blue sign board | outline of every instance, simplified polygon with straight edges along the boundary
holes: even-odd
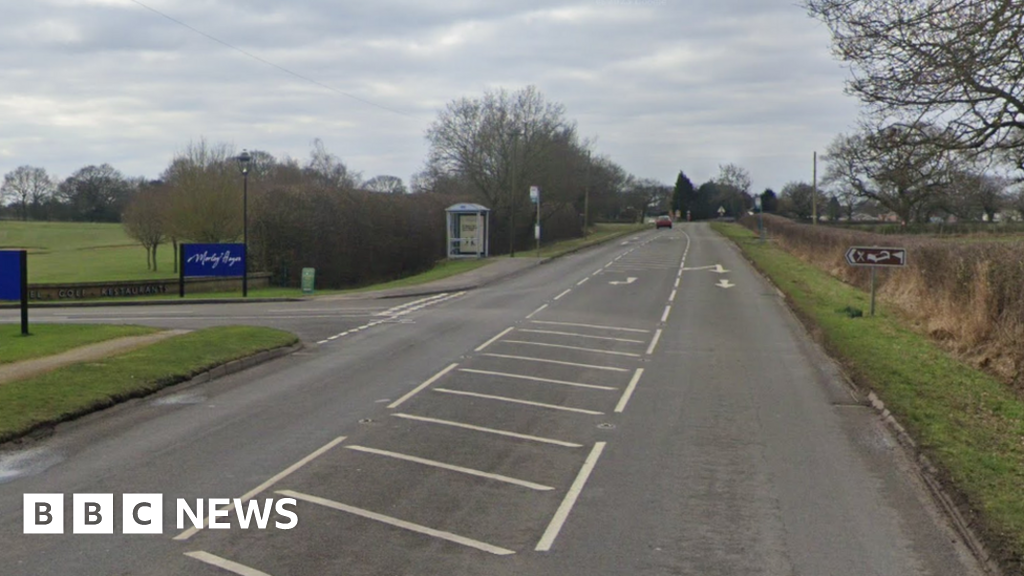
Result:
[[[183,258],[183,276],[188,277],[240,277],[245,275],[245,244],[185,244]]]
[[[0,300],[21,300],[21,251],[12,251],[0,251]]]

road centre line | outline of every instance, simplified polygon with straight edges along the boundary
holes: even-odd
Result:
[[[566,349],[587,352],[632,357],[640,357],[640,354],[625,352],[612,351],[599,349],[594,349],[565,345],[545,343],[516,340],[505,340],[504,343],[513,344],[529,345],[554,348]]]
[[[671,305],[667,305],[665,309],[661,318],[661,322],[663,323],[667,322],[667,320],[671,311],[672,307]]]
[[[576,286],[580,286],[585,283],[589,280],[589,277],[586,277],[584,278],[578,282],[577,282]]]
[[[642,376],[644,371],[644,368],[638,368],[615,408],[614,412],[619,413],[623,412],[635,389],[637,384]]]
[[[577,476],[541,538],[534,551],[549,551],[573,508],[606,445],[606,442],[597,442],[594,446],[581,468]]]
[[[673,289],[673,290],[670,295],[669,300],[669,302],[674,302],[675,299],[677,295],[677,289]]]
[[[565,322],[547,321],[537,321],[535,320],[531,323],[538,324],[568,326],[581,327],[608,330],[623,331],[639,333],[650,333],[649,330],[598,325]]]
[[[678,276],[674,284],[674,288],[678,289],[680,283],[680,279]]]
[[[503,430],[484,427],[458,422],[419,416],[401,413],[395,413],[391,416],[407,419],[450,426],[460,428],[503,436],[533,441],[543,443],[573,448],[578,448],[583,446],[580,444],[553,439],[524,434]]]
[[[261,571],[217,556],[204,551],[185,552],[184,555],[186,556],[240,576],[271,576]]]
[[[329,442],[272,477],[252,490],[242,496],[240,500],[245,502],[253,498],[323,454],[345,440],[346,436],[340,436]],[[188,540],[200,530],[193,526],[173,538],[173,540],[180,541]],[[209,516],[203,520],[203,527],[208,526],[210,518]]]
[[[526,316],[526,319],[532,319],[534,316],[548,307],[548,304],[544,304],[538,308],[530,314]]]
[[[617,388],[613,387],[574,382],[552,379],[530,376],[500,372],[463,368],[458,371],[476,374],[502,377],[546,383],[600,390],[617,390]]]
[[[610,263],[605,264],[603,268],[608,268],[613,265],[613,262],[608,262]]]
[[[341,511],[421,534],[430,536],[476,549],[496,555],[510,555],[516,552],[444,531],[434,529],[381,514],[318,497],[288,490],[277,491],[278,494]]]
[[[599,269],[592,273],[591,276],[595,276],[603,272],[603,268],[601,269]]]
[[[572,291],[571,287],[570,289],[567,289],[555,297],[553,300],[556,301],[560,299],[564,296],[568,294]]]
[[[662,329],[657,329],[653,338],[649,346],[646,351],[646,355],[652,355],[659,341],[662,334]]]
[[[453,363],[448,366],[397,400],[388,405],[387,408],[392,409],[397,407],[421,391],[435,382],[453,369],[458,366],[458,363]]]
[[[513,330],[514,330],[514,327],[509,327],[497,335],[487,341],[483,344],[474,349],[475,352],[480,352]]]
[[[466,391],[438,388],[434,388],[434,392],[488,399],[543,408],[593,415],[603,415],[603,412],[563,406],[520,399],[494,395],[484,394]]]
[[[519,332],[557,335],[568,336],[580,338],[613,341],[620,342],[642,344],[646,342],[638,340],[599,336],[588,335],[584,334],[568,332],[530,329],[520,329]]]
[[[613,367],[593,365],[563,361],[539,358],[511,355],[491,353],[484,353],[481,355],[486,356],[510,359],[562,365],[585,368],[619,372],[628,372],[628,369]]]
[[[554,489],[553,487],[501,475],[468,468],[395,452],[355,445],[346,446],[347,449],[388,457],[466,474],[516,485],[539,491],[549,491]]]

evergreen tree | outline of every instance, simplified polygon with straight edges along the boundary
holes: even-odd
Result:
[[[686,219],[687,215],[687,211],[691,211],[691,218],[696,196],[696,192],[692,183],[682,170],[680,171],[675,184],[672,200],[672,210],[680,214],[680,218]]]

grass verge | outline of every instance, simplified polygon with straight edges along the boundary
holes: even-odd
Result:
[[[39,376],[0,385],[0,442],[23,436],[38,428],[59,423],[130,399],[147,395],[167,386],[184,381],[213,367],[260,352],[297,343],[297,337],[287,332],[269,328],[230,326],[204,329],[164,340],[147,347],[98,361],[73,365]]]
[[[58,354],[74,348],[117,338],[149,334],[158,331],[154,328],[126,325],[86,325],[30,324],[30,336],[22,336],[20,324],[0,324],[0,364],[9,363]]]
[[[869,294],[839,281],[772,244],[759,242],[754,234],[740,225],[715,223],[712,228],[737,243],[749,259],[783,291],[799,315],[817,331],[833,357],[840,361],[858,384],[875,391],[918,443],[921,450],[938,466],[947,487],[970,513],[966,517],[998,556],[1002,564],[1019,574],[1024,556],[1024,404],[1000,381],[955,359],[925,337],[902,323],[897,314],[887,314],[884,306],[878,306],[876,317],[854,317],[857,309],[867,314]]]

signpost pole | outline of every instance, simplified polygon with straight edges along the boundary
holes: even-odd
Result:
[[[21,333],[25,336],[29,335],[28,300],[29,302],[27,262],[27,250],[20,251],[20,293],[21,315]]]
[[[874,317],[875,311],[875,292],[876,266],[870,266],[870,289],[871,293],[870,298],[870,316]]]
[[[541,222],[540,224],[541,207],[539,193],[538,192],[537,201],[536,224],[536,246],[537,258],[540,258]]]
[[[184,299],[185,293],[185,244],[183,243],[179,245],[179,297]]]

